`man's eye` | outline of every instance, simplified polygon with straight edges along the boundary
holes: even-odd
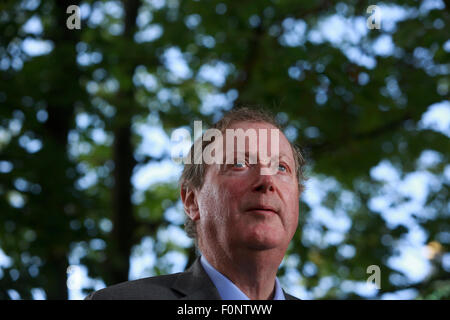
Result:
[[[233,166],[233,167],[238,168],[245,168],[246,164],[244,163],[235,163]]]
[[[286,166],[282,165],[279,165],[278,167],[280,171],[286,172],[287,170]]]

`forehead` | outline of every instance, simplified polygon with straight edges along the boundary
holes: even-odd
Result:
[[[225,129],[233,129],[231,130],[242,129],[245,134],[249,132],[248,130],[254,131],[257,137],[259,142],[260,137],[264,135],[267,139],[267,145],[269,151],[274,143],[277,143],[279,147],[280,156],[287,156],[293,159],[293,152],[291,146],[289,142],[281,130],[273,125],[269,123],[263,122],[258,122],[242,121],[233,123]],[[277,141],[272,141],[271,136],[271,130],[278,130],[278,137]],[[224,134],[224,138],[226,139],[227,134]],[[260,131],[264,129],[265,131]],[[246,148],[248,147],[246,143]],[[235,144],[235,149],[237,146]],[[239,151],[238,149],[234,151]]]

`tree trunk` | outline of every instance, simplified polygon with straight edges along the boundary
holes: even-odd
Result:
[[[79,30],[69,30],[66,25],[67,14],[66,10],[69,5],[78,4],[80,1],[55,1],[55,15],[57,23],[53,30],[49,31],[49,38],[54,41],[54,50],[52,54],[60,63],[57,67],[61,76],[55,77],[56,81],[52,82],[50,90],[47,94],[48,105],[47,110],[48,118],[44,125],[47,139],[41,152],[47,152],[49,161],[48,166],[51,170],[52,179],[60,183],[48,184],[48,189],[43,191],[43,196],[50,200],[58,203],[50,202],[48,208],[48,215],[45,225],[57,225],[60,229],[54,231],[61,234],[61,242],[52,244],[48,249],[47,260],[39,272],[45,274],[47,284],[45,288],[47,299],[68,300],[67,280],[68,254],[70,241],[63,240],[65,232],[70,232],[69,220],[65,215],[64,209],[71,196],[66,188],[61,190],[61,186],[70,186],[73,181],[67,181],[67,166],[70,162],[68,158],[68,134],[74,117],[74,103],[79,91],[79,72],[76,60],[76,44],[79,38]],[[72,95],[62,100],[61,95],[67,87],[72,88]],[[73,82],[60,81],[69,78]],[[67,77],[68,73],[72,77]]]
[[[114,130],[115,137],[114,146],[114,161],[115,165],[114,176],[115,181],[113,191],[113,228],[110,254],[109,258],[113,263],[110,270],[110,277],[109,282],[112,284],[122,282],[128,280],[129,262],[131,252],[131,248],[133,244],[132,238],[134,226],[133,207],[131,201],[131,194],[132,190],[131,177],[134,165],[133,150],[131,142],[131,128],[129,123]]]
[[[134,102],[134,90],[132,85],[121,89],[117,94],[118,100],[115,129],[114,130],[114,149],[113,154],[115,167],[114,168],[114,175],[115,183],[112,191],[113,201],[113,213],[112,217],[113,227],[111,242],[108,252],[108,261],[112,263],[108,266],[109,270],[109,276],[105,279],[110,285],[128,280],[130,254],[134,243],[133,238],[133,231],[136,225],[133,212],[133,206],[131,200],[132,191],[131,178],[135,164],[134,153],[132,142],[131,119]],[[123,1],[123,5],[125,10],[125,23],[124,36],[128,42],[132,42],[136,27],[136,18],[140,4],[139,0]],[[128,79],[132,79],[135,67],[135,63],[128,62],[125,56],[124,62],[121,67],[123,68]]]

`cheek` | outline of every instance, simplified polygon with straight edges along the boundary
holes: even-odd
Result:
[[[297,228],[299,217],[299,209],[298,200],[297,200],[293,210],[292,223],[294,227],[295,225],[295,229]]]
[[[219,226],[223,225],[226,220],[228,214],[227,209],[229,205],[229,201],[228,197],[230,196],[227,192],[223,190],[221,186],[217,184],[211,184],[207,186],[209,187],[203,189],[198,201],[201,219],[205,225],[209,229],[213,228],[216,229],[214,226]]]
[[[199,197],[198,202],[199,200],[198,206],[199,204],[200,215],[206,218],[210,216],[211,216],[212,213],[216,211],[217,199],[218,195],[216,190],[213,190],[215,189],[210,187],[208,188],[203,188],[201,195]]]
[[[292,228],[296,228],[298,223],[299,215],[299,199],[298,190],[296,189],[289,193],[290,195],[286,200],[287,212],[289,213],[287,218],[289,223],[289,226],[292,226]]]

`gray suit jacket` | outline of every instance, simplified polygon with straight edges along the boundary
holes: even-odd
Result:
[[[185,272],[153,277],[150,277],[132,281],[128,281],[99,290],[88,295],[84,300],[175,300],[179,299],[196,300],[220,300],[221,298],[215,286],[201,265],[198,257],[191,267]],[[290,295],[283,291],[287,300],[297,300],[297,298]]]

